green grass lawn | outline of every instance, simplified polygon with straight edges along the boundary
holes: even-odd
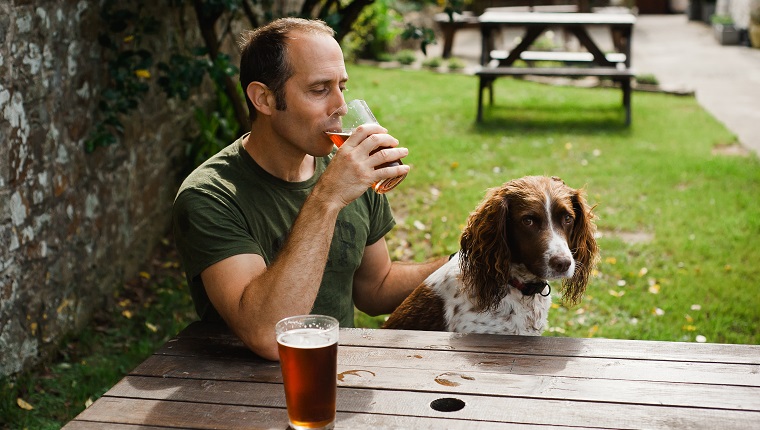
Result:
[[[760,344],[756,327],[760,326],[760,268],[760,248],[756,244],[760,231],[760,171],[757,157],[721,155],[714,150],[735,143],[735,137],[698,105],[695,98],[636,92],[633,97],[633,125],[625,128],[620,90],[557,87],[503,78],[495,82],[495,106],[486,108],[483,123],[475,126],[477,79],[471,76],[351,66],[347,98],[365,98],[380,121],[411,151],[405,162],[413,167],[407,179],[389,194],[398,225],[388,238],[393,259],[421,260],[454,252],[465,220],[489,188],[523,175],[550,175],[562,177],[572,187],[585,187],[590,204],[595,204],[602,260],[581,304],[569,309],[557,303],[550,315],[550,329],[545,335]],[[165,244],[140,277],[119,290],[110,309],[106,309],[78,336],[65,340],[55,361],[26,374],[0,381],[0,428],[55,429],[69,420],[195,317],[182,276]],[[383,319],[357,315],[360,325],[375,326]]]

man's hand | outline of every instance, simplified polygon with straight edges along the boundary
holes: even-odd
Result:
[[[411,168],[406,165],[401,165],[376,169],[376,167],[386,163],[398,160],[408,155],[408,148],[397,148],[399,141],[387,133],[386,129],[376,124],[366,124],[357,128],[336,153],[314,190],[329,195],[336,195],[344,207],[360,196],[370,187],[381,180],[398,176],[408,173]],[[370,155],[372,151],[378,148],[382,149]]]

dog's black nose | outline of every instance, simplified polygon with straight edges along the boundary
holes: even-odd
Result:
[[[550,268],[554,271],[559,273],[563,273],[567,271],[570,267],[572,263],[572,259],[564,256],[552,256],[549,261]]]

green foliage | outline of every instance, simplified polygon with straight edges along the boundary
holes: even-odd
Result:
[[[97,312],[95,319],[78,334],[63,340],[54,361],[27,373],[11,378],[0,378],[0,429],[59,429],[83,410],[91,402],[98,398],[160,346],[191,322],[197,319],[187,286],[169,241],[165,239],[156,255],[156,260],[150,263],[139,276],[119,288],[107,305]],[[21,408],[25,401],[32,409],[28,410]]]
[[[464,69],[465,65],[465,61],[461,59],[456,57],[453,57],[449,59],[447,63],[447,67],[451,70],[459,70]]]
[[[159,24],[153,17],[141,15],[144,3],[138,2],[135,10],[120,8],[115,0],[108,0],[103,3],[100,15],[106,25],[108,32],[101,32],[98,38],[99,43],[103,50],[109,73],[109,86],[102,91],[98,106],[100,121],[95,125],[95,129],[85,143],[85,151],[92,152],[96,147],[110,145],[116,143],[116,134],[122,134],[124,128],[119,116],[129,113],[137,107],[140,101],[149,90],[150,69],[153,65],[153,56],[150,51],[140,48],[140,41],[147,35],[155,35]]]
[[[398,62],[403,65],[411,65],[417,60],[416,53],[412,50],[405,49],[398,52],[395,57]]]
[[[717,15],[712,15],[710,18],[712,24],[726,25],[730,25],[734,24],[734,22],[733,18],[729,15],[719,15],[715,14]]]
[[[154,66],[159,75],[157,79],[153,78],[154,53],[140,46],[142,40],[147,36],[156,34],[160,24],[154,17],[145,12],[144,3],[139,1],[132,9],[126,8],[114,0],[107,0],[101,8],[101,17],[105,23],[107,31],[101,33],[98,40],[108,61],[109,85],[102,91],[98,107],[100,119],[85,146],[86,152],[92,152],[95,148],[116,143],[124,128],[120,118],[134,111],[148,92],[154,82],[168,98],[188,99],[192,91],[202,84],[207,75],[217,88],[224,88],[224,80],[238,73],[237,68],[230,63],[230,56],[220,53],[212,59],[206,47],[196,47],[187,53],[177,52],[171,54],[168,62],[160,62]],[[206,14],[218,14],[228,10],[235,10],[240,2],[233,0],[208,0],[199,4]],[[225,129],[240,130],[240,124],[235,125],[224,125]],[[221,117],[224,113],[211,113],[212,117]],[[226,108],[231,105],[228,97]],[[209,124],[198,124],[203,127]],[[237,121],[233,113],[232,119]]]
[[[191,96],[191,91],[201,85],[207,71],[212,67],[204,49],[196,49],[193,56],[177,54],[172,54],[168,63],[160,63],[157,67],[160,73],[157,83],[163,90],[168,97],[178,97],[183,100],[187,100]]]
[[[428,68],[435,69],[440,68],[443,63],[443,59],[440,57],[432,57],[424,60],[422,64],[423,66]]]
[[[218,109],[208,113],[201,109],[197,108],[194,111],[196,122],[199,128],[199,132],[197,136],[187,147],[186,154],[188,159],[192,161],[192,168],[196,167],[234,141],[238,135],[238,125],[229,99],[224,92],[217,90]]]
[[[188,99],[192,90],[200,85],[207,74],[211,77],[216,89],[216,108],[208,112],[200,108],[194,108],[194,115],[198,129],[198,133],[195,138],[191,140],[186,149],[186,155],[191,162],[190,168],[196,167],[232,142],[239,136],[240,126],[235,116],[234,108],[230,99],[221,87],[224,78],[238,73],[238,69],[230,63],[230,58],[224,54],[219,54],[214,62],[210,61],[204,49],[198,47],[195,51],[196,57],[173,55],[169,64],[159,64],[159,69],[163,75],[159,78],[158,83],[169,97],[178,97],[184,100]],[[242,89],[238,86],[239,94],[242,98]]]
[[[644,84],[657,85],[660,83],[659,82],[656,76],[652,74],[641,74],[635,76],[635,79],[637,83]]]
[[[557,47],[554,39],[554,35],[553,31],[547,31],[543,36],[536,39],[530,47],[531,50],[542,51],[552,51]]]
[[[360,16],[353,25],[351,34],[346,36],[342,44],[346,57],[350,60],[357,58],[379,60],[391,50],[392,45],[399,35],[400,31],[398,27],[403,18],[391,6],[391,0],[376,0],[369,6],[365,8]]]
[[[437,43],[434,30],[425,26],[419,26],[413,22],[407,22],[401,37],[408,40],[420,41],[420,48],[423,54],[427,55],[427,46]],[[422,5],[432,3],[443,7],[443,12],[448,14],[452,21],[454,13],[462,13],[465,7],[473,2],[470,0],[442,0],[436,1],[422,0],[418,2]],[[418,4],[417,2],[409,2],[412,4]]]
[[[451,19],[454,13],[461,13],[465,8],[467,6],[474,2],[471,0],[443,0],[443,11],[448,14]],[[440,0],[436,3],[441,4]]]
[[[406,39],[416,40],[420,40],[420,47],[423,54],[427,55],[427,46],[431,44],[435,44],[436,40],[434,31],[430,28],[426,28],[418,27],[410,23],[408,23],[403,33],[402,32],[402,37]]]

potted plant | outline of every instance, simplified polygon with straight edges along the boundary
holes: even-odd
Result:
[[[721,45],[736,45],[739,41],[739,32],[735,25],[732,17],[728,15],[713,15],[711,18],[712,26],[714,30],[715,37]]]

